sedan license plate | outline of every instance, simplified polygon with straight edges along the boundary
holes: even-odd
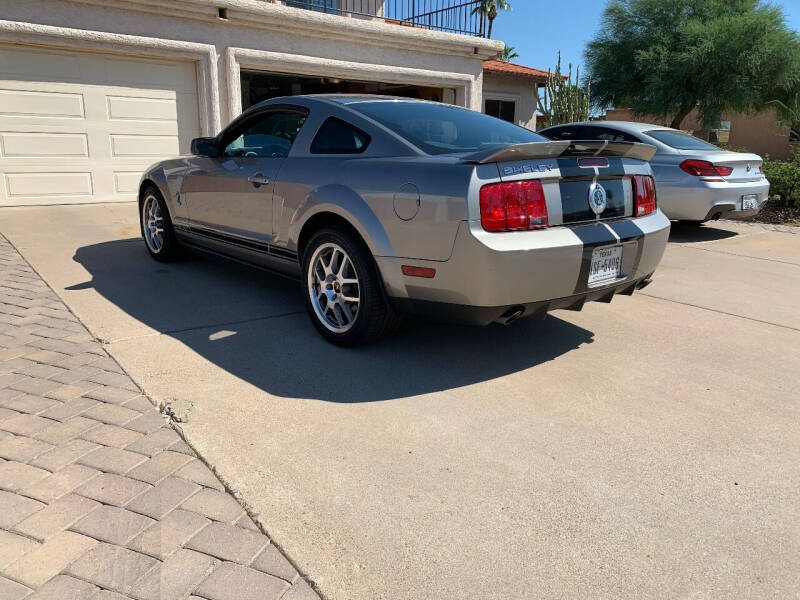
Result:
[[[758,208],[758,196],[754,194],[750,195],[742,195],[742,210],[754,210]]]
[[[593,250],[588,278],[588,284],[590,285],[618,278],[621,270],[621,265],[623,249],[621,245],[616,246],[610,246],[598,247]]]

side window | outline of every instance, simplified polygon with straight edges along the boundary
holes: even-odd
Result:
[[[251,157],[287,157],[292,145],[307,117],[303,113],[291,111],[271,111],[265,114],[259,115],[243,124],[241,128],[234,132],[234,139],[228,141],[223,152],[224,156],[234,157],[238,156]]]
[[[615,142],[640,142],[637,138],[631,135],[621,131],[603,127],[598,127],[588,126],[583,128],[582,139]]]
[[[541,133],[550,139],[555,140],[567,140],[575,138],[576,127],[560,127]]]
[[[314,154],[357,154],[365,151],[370,141],[370,136],[354,126],[336,117],[329,117],[321,126],[310,147],[310,152]]]

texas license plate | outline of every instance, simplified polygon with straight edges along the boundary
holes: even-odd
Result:
[[[610,246],[598,247],[593,250],[588,278],[588,284],[590,285],[618,278],[620,274],[623,249],[621,245],[616,246]]]
[[[758,196],[754,194],[752,195],[742,195],[742,210],[754,210],[758,208]]]

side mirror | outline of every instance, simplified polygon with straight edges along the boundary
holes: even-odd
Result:
[[[212,137],[202,137],[192,140],[191,145],[191,153],[198,156],[213,157],[217,157],[219,153],[217,147],[217,139]]]

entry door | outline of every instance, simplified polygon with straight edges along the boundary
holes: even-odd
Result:
[[[182,195],[186,203],[191,227],[211,234],[221,241],[237,242],[244,239],[259,243],[269,243],[274,237],[273,210],[273,192],[280,169],[306,117],[304,112],[282,109],[261,112],[235,125],[222,135],[220,143],[222,150],[219,157],[198,160],[196,169],[184,179]]]

